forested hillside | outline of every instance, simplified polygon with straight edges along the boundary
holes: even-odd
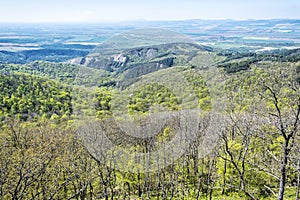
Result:
[[[16,117],[20,120],[29,120],[35,118],[41,117],[55,119],[59,116],[64,117],[70,116],[72,112],[71,97],[70,89],[53,81],[47,80],[49,79],[18,73],[14,74],[10,74],[0,75],[0,85],[1,89],[0,98],[1,99],[0,104],[0,115],[2,119],[9,117]]]
[[[153,45],[105,55],[104,61],[99,57],[93,57],[99,64],[91,68],[91,59],[86,66],[38,61],[27,64],[0,64],[0,116],[1,120],[0,143],[0,198],[5,199],[200,199],[298,199],[300,184],[300,136],[299,131],[300,119],[299,50],[288,50],[253,53],[244,53],[224,51],[186,43],[173,43],[169,45]]]

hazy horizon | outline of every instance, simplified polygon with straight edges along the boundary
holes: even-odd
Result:
[[[126,23],[130,24],[133,23],[152,22],[158,22],[156,23],[163,22],[178,22],[183,21],[181,22],[188,21],[194,21],[192,20],[198,21],[196,20],[203,21],[250,21],[254,20],[252,21],[277,20],[300,20],[300,16],[299,18],[259,18],[253,19],[255,18],[243,19],[232,19],[228,18],[220,19],[198,18],[178,19],[158,20],[150,20],[144,19],[117,21],[118,20],[110,21],[11,21],[13,22],[7,21],[0,21],[0,24],[50,24],[48,25],[54,24],[58,24],[56,25],[63,24],[71,24],[69,25],[76,24],[88,24],[92,25],[101,24],[105,25],[108,24],[114,24],[118,25],[119,24]]]
[[[203,1],[195,1],[191,0],[181,1],[175,1],[167,0],[163,1],[155,0],[144,2],[136,0],[123,1],[119,0],[111,1],[105,1],[87,0],[83,2],[79,0],[75,0],[71,2],[55,0],[47,2],[35,0],[29,0],[25,1],[19,0],[6,1],[1,3],[0,22],[5,23],[78,23],[82,22],[101,23],[113,22],[136,21],[171,21],[199,19],[208,20],[225,20],[272,19],[300,19],[299,13],[300,3],[298,0],[291,0],[287,2],[266,0],[264,1],[254,0],[250,2],[243,2],[236,0],[223,1],[219,0]]]

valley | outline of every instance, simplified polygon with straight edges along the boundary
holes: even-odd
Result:
[[[193,20],[171,21],[139,21],[105,24],[0,24],[0,195],[1,199],[193,199],[266,199],[298,199],[300,187],[300,153],[300,21],[289,19],[268,20]]]

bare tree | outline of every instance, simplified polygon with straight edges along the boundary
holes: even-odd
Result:
[[[284,71],[283,72],[284,68],[276,73],[270,73],[268,78],[261,81],[262,89],[266,91],[261,92],[261,96],[265,103],[266,108],[264,112],[267,112],[268,117],[270,125],[276,128],[276,134],[283,138],[282,150],[282,154],[280,168],[280,180],[278,196],[278,200],[283,200],[286,183],[287,171],[289,156],[291,149],[294,144],[296,135],[297,135],[300,123],[299,117],[300,113],[300,92],[298,84],[295,80],[295,77],[291,76],[290,72]],[[265,113],[260,113],[263,115]]]
[[[236,186],[231,182],[230,187],[240,190],[250,199],[255,200],[256,198],[248,189],[246,174],[247,173],[246,166],[248,163],[249,156],[252,140],[254,130],[251,122],[252,118],[245,114],[241,115],[237,115],[230,113],[228,119],[228,127],[223,131],[221,136],[222,146],[222,151],[219,155],[224,161],[226,165],[230,163],[238,174],[239,184],[240,185]],[[226,180],[224,180],[224,184],[226,184]],[[226,166],[223,167],[226,169]]]

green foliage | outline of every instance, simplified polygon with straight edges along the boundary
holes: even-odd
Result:
[[[227,73],[234,73],[245,70],[249,69],[251,64],[255,62],[257,60],[251,59],[247,60],[239,61],[234,61],[234,62],[232,61],[224,64],[220,64],[218,67],[224,68]]]
[[[29,118],[35,118],[46,114],[47,117],[56,118],[63,115],[72,115],[72,110],[70,89],[57,83],[53,81],[48,80],[44,78],[22,74],[17,73],[17,74],[8,75],[0,75],[0,86],[2,90],[0,92],[0,110],[1,116],[10,117],[14,116],[23,120],[27,120]]]
[[[153,83],[155,84],[148,84],[136,89],[130,98],[129,104],[128,107],[128,112],[132,114],[138,112],[143,113],[151,111],[151,109],[155,109],[155,107],[161,107],[157,109],[176,110],[178,110],[179,107],[177,98],[176,97],[172,92],[172,91],[164,86],[157,83]]]
[[[241,71],[248,70],[251,66],[251,65],[256,63],[269,61],[270,62],[289,62],[296,63],[300,61],[300,50],[299,49],[295,49],[291,50],[277,50],[260,53],[240,53],[238,52],[226,54],[217,54],[221,56],[227,55],[226,59],[218,63],[217,67],[219,67],[224,68],[227,73],[235,73]]]
[[[201,75],[198,71],[194,69],[190,69],[190,70],[184,72],[183,75],[184,77],[188,82],[191,86],[193,91],[195,92],[196,96],[198,99],[198,107],[203,110],[206,111],[210,111],[212,107],[211,102],[210,92],[206,84],[206,83]]]
[[[291,132],[293,127],[291,120],[298,105],[299,89],[295,80],[299,80],[299,63],[276,62],[280,60],[291,61],[298,61],[298,51],[278,52],[267,54],[227,54],[215,60],[227,58],[219,63],[219,67],[223,67],[227,73],[222,74],[226,82],[225,90],[220,94],[226,94],[228,103],[226,112],[220,113],[221,119],[208,115],[201,115],[197,139],[191,143],[185,154],[165,168],[154,172],[130,173],[115,169],[111,160],[98,159],[91,155],[70,129],[66,129],[62,122],[70,119],[75,120],[83,116],[97,116],[101,122],[109,122],[105,130],[114,130],[112,104],[118,90],[125,93],[117,98],[128,98],[127,104],[122,112],[140,116],[144,117],[151,112],[176,111],[186,108],[196,100],[199,108],[210,113],[212,106],[211,90],[201,74],[212,62],[208,61],[210,54],[197,52],[200,47],[177,43],[170,45],[164,45],[161,50],[138,48],[131,51],[126,48],[131,66],[123,68],[117,62],[114,66],[118,73],[105,72],[95,69],[58,63],[36,62],[25,65],[0,65],[0,119],[3,123],[0,135],[0,164],[0,198],[7,199],[161,199],[251,199],[274,199],[278,189],[284,137],[280,134],[276,111],[280,109],[286,131]],[[156,136],[140,139],[129,136],[119,129],[106,135],[117,145],[131,152],[129,160],[137,157],[138,153],[153,152],[163,147],[174,138],[177,120],[175,119],[164,126]],[[299,173],[296,161],[299,157],[299,136],[298,131],[293,140],[288,159],[286,192],[285,197],[290,199],[295,197],[295,182]],[[210,136],[212,129],[217,129],[220,137],[211,153],[202,155],[200,149],[205,138]],[[160,83],[138,84],[137,76],[141,80],[163,80],[170,85],[174,85],[174,91]],[[177,83],[171,78],[178,73],[187,84]],[[177,64],[186,64],[190,59],[194,67],[172,67]],[[16,124],[7,120],[12,117],[20,120],[23,124]],[[135,165],[131,162],[130,168],[139,169],[144,166]],[[170,67],[166,69],[161,68],[157,63]],[[274,100],[273,92],[277,93],[278,99]],[[218,130],[220,124],[226,125]],[[175,89],[183,93],[176,94]],[[24,123],[31,119],[40,119]]]
[[[31,75],[35,75],[49,78],[50,79],[65,83],[66,84],[74,85],[97,86],[101,84],[105,84],[111,80],[107,77],[103,77],[108,75],[103,71],[76,65],[72,65],[61,63],[55,63],[40,61],[36,61],[29,64],[20,65],[18,64],[0,64],[0,73],[3,74],[17,73],[15,72],[25,73]]]
[[[96,115],[98,117],[102,119],[109,117],[112,117],[111,108],[111,103],[113,92],[113,91],[107,88],[103,87],[100,87],[96,92],[96,105],[95,109],[97,110]]]

